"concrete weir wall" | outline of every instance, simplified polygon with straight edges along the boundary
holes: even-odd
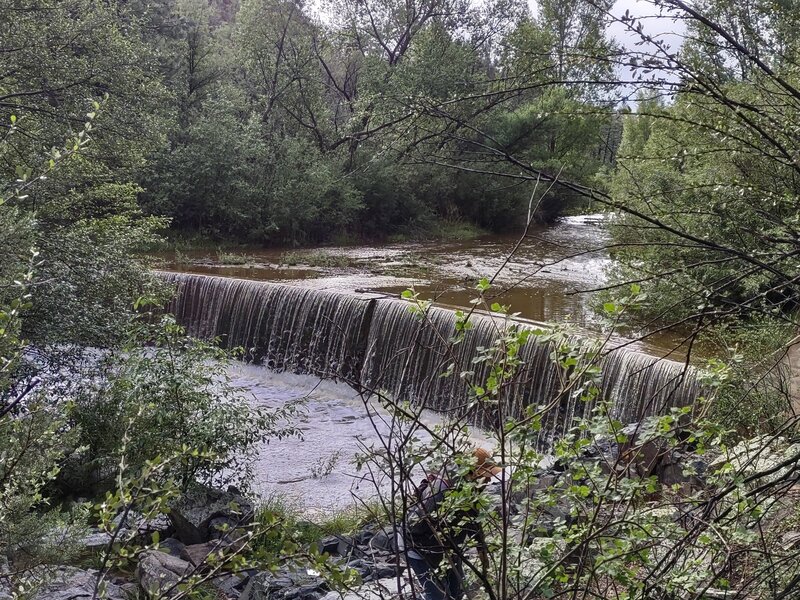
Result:
[[[480,382],[488,367],[485,363],[472,364],[481,348],[490,347],[498,335],[500,321],[488,315],[473,315],[471,328],[462,342],[456,345],[448,343],[455,330],[455,311],[431,306],[424,320],[410,312],[408,303],[401,300],[317,290],[283,284],[201,275],[161,272],[160,277],[177,286],[177,294],[168,308],[192,335],[206,339],[219,338],[227,348],[244,347],[247,359],[275,370],[311,374],[345,381],[358,390],[382,390],[398,398],[441,412],[463,411],[468,395],[468,384],[456,374],[464,370],[475,370],[475,380]],[[619,348],[603,356],[600,365],[602,369],[601,393],[614,404],[614,417],[628,423],[675,406],[691,404],[701,392],[695,372],[683,364]],[[553,348],[532,336],[520,353],[524,363],[517,384],[505,395],[504,414],[518,417],[524,414],[527,406],[547,405],[558,398],[563,374],[550,358]],[[547,446],[577,418],[593,407],[565,393],[542,425],[541,446]],[[495,410],[483,409],[469,415],[473,423],[485,425],[497,418]],[[454,362],[456,375],[442,378],[441,374]],[[575,338],[578,346],[589,342]]]

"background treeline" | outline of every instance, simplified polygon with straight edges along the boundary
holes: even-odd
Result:
[[[270,244],[317,243],[334,239],[436,234],[445,225],[464,222],[497,232],[518,225],[527,208],[531,186],[501,177],[519,168],[486,148],[487,136],[517,158],[581,184],[595,184],[597,173],[613,164],[622,126],[603,90],[613,72],[609,64],[594,59],[614,51],[598,9],[581,2],[541,2],[535,16],[523,0],[494,0],[482,3],[453,0],[387,1],[331,0],[315,5],[289,0],[169,0],[102,3],[91,0],[17,0],[1,15],[5,71],[0,79],[0,115],[5,123],[13,112],[19,120],[11,158],[2,161],[3,169],[37,165],[49,148],[60,145],[64,131],[82,124],[94,98],[108,97],[94,124],[98,134],[83,166],[73,166],[57,185],[41,187],[26,200],[41,217],[57,222],[89,213],[128,214],[135,210],[171,219],[172,227],[184,233]],[[560,189],[539,205],[539,219],[548,220],[580,201],[578,196]]]

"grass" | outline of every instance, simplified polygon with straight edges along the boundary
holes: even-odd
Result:
[[[433,235],[441,240],[462,241],[466,241],[475,239],[484,235],[486,235],[486,231],[474,224],[463,221],[446,221],[437,225]]]
[[[433,222],[423,226],[396,233],[387,237],[387,243],[402,243],[416,241],[469,241],[487,235],[487,231],[474,224],[459,220]]]
[[[254,547],[267,554],[277,556],[289,546],[307,546],[317,542],[324,537],[332,535],[350,535],[370,524],[381,523],[383,512],[380,506],[367,505],[328,513],[322,518],[312,520],[304,514],[300,508],[288,498],[281,496],[272,496],[260,507],[256,515],[257,530],[261,531],[254,540]]]
[[[350,260],[347,256],[339,254],[334,254],[318,250],[316,251],[288,251],[283,253],[280,258],[280,264],[284,264],[288,266],[305,265],[324,268],[345,268],[350,266]]]
[[[218,262],[223,265],[243,265],[252,263],[254,259],[250,256],[244,254],[240,254],[218,251],[217,256]]]

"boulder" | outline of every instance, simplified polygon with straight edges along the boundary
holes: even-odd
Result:
[[[175,528],[176,537],[185,544],[199,544],[205,542],[218,532],[223,517],[231,528],[251,523],[254,515],[254,505],[234,488],[224,491],[202,486],[195,486],[170,507],[169,517]]]
[[[639,425],[635,423],[625,427],[622,431],[629,436],[628,441],[620,446],[622,461],[628,467],[629,472],[644,478],[655,476],[659,483],[666,486],[681,486],[687,491],[702,487],[704,483],[704,475],[708,468],[708,463],[701,459],[695,454],[687,451],[687,444],[680,442],[674,448],[663,438],[647,438],[645,433],[639,430]]]
[[[209,539],[222,539],[229,536],[236,528],[238,524],[237,520],[229,516],[220,516],[212,518],[209,522],[208,529]]]
[[[32,597],[32,600],[90,600],[93,596],[95,587],[99,574],[97,570],[86,570],[70,567],[59,567],[54,571],[48,571],[43,584]],[[104,593],[98,597],[107,600],[127,600],[127,596],[120,587],[110,582],[104,582],[102,589]]]
[[[167,591],[193,570],[192,565],[186,561],[163,552],[150,550],[143,553],[140,558],[136,570],[136,577],[142,589],[151,596],[156,596]]]
[[[354,540],[346,536],[333,535],[320,540],[319,545],[319,549],[320,553],[325,553],[334,556],[334,555],[345,556],[349,554],[354,545]]]
[[[98,530],[94,530],[80,540],[79,540],[78,544],[88,552],[96,552],[104,550],[107,548],[112,539],[112,534]]]
[[[181,555],[185,546],[181,541],[173,537],[171,537],[161,541],[159,545],[159,550],[169,554],[176,557],[181,557]]]
[[[125,598],[129,600],[138,600],[139,596],[139,584],[130,582],[132,583],[126,583],[119,586]]]
[[[376,534],[379,530],[376,528],[366,528],[353,535],[352,540],[355,545],[362,546],[367,545]]]
[[[306,571],[295,571],[276,574],[265,572],[258,573],[250,578],[240,597],[240,600],[320,600],[329,590],[324,580],[318,576],[311,574]]]
[[[396,536],[390,527],[386,529],[378,532],[372,537],[369,543],[369,549],[372,554],[395,554],[397,550]]]
[[[140,513],[133,511],[118,514],[112,521],[114,528],[121,526],[121,530],[129,530],[135,533],[134,537],[145,543],[149,543],[154,532],[158,532],[162,538],[169,537],[172,533],[173,528],[170,520],[167,515],[159,515],[149,519]]]
[[[238,575],[232,574],[219,577],[212,580],[212,585],[226,598],[231,598],[238,599],[242,590],[246,584],[246,579]]]
[[[404,570],[396,563],[393,564],[388,562],[367,560],[359,558],[349,561],[346,566],[357,571],[363,582],[376,581],[382,579],[396,577],[398,573]]]
[[[213,541],[204,543],[184,546],[181,552],[180,558],[187,561],[196,567],[202,565],[208,556],[208,555],[221,549],[221,545],[219,541]]]

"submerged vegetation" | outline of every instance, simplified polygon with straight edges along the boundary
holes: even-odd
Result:
[[[365,512],[328,516],[313,525],[276,501],[257,508],[247,496],[253,456],[267,439],[298,434],[292,406],[262,411],[228,381],[225,366],[231,356],[277,355],[274,366],[336,377],[378,404],[375,446],[359,442],[359,466],[384,485],[366,510],[375,526],[401,527],[421,474],[445,469],[467,483],[454,488],[442,510],[474,514],[485,537],[447,549],[447,558],[464,564],[470,596],[492,600],[553,598],[694,599],[795,598],[800,592],[797,318],[800,241],[800,10],[794,1],[662,0],[650,2],[654,20],[619,12],[606,0],[539,0],[535,12],[522,0],[323,0],[159,1],[11,0],[0,7],[0,501],[0,598],[88,597],[121,600],[123,592],[151,598],[261,597],[276,572],[326,577],[303,600],[370,582],[373,567],[321,554],[318,537],[358,533]],[[557,328],[522,327],[511,318],[514,308],[492,303],[493,273],[478,280],[474,307],[495,313],[492,335],[464,356],[479,320],[467,310],[443,315],[411,290],[405,295],[419,325],[374,372],[362,377],[365,323],[314,312],[315,328],[288,332],[301,341],[287,348],[256,335],[228,354],[215,340],[195,340],[167,310],[176,291],[150,270],[146,254],[169,236],[213,241],[224,264],[248,264],[251,257],[228,249],[253,244],[289,246],[281,262],[344,269],[350,260],[332,250],[303,251],[298,246],[356,240],[472,237],[483,231],[513,231],[529,243],[532,225],[590,206],[613,213],[610,282],[602,288],[605,344],[587,345]],[[673,379],[700,378],[688,401],[659,404],[669,386],[653,391],[633,417],[603,392],[606,345],[621,325],[646,335],[668,327],[679,333],[686,360]],[[439,426],[426,424],[418,398],[400,386],[389,396],[381,384],[392,369],[405,375],[413,366],[429,390],[463,390]],[[510,479],[493,491],[472,481],[467,423],[480,421]],[[303,351],[346,331],[359,340],[357,351],[311,364]],[[688,27],[682,47],[671,47],[646,22],[675,26],[673,19]],[[554,389],[541,403],[521,401],[546,370]],[[330,476],[341,456],[334,454],[311,470],[315,481]],[[689,366],[698,346],[712,359],[698,371]],[[635,41],[625,46],[608,34],[613,23]],[[384,322],[378,342],[402,337]]]

